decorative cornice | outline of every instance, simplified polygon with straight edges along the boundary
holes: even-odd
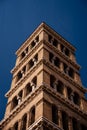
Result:
[[[20,105],[17,106],[14,110],[10,112],[10,114],[3,119],[0,123],[0,126],[4,127],[8,122],[9,124],[9,121],[15,117],[24,107],[36,97],[39,93],[44,91],[45,92],[49,93],[49,95],[50,95],[57,99],[58,100],[59,100],[66,105],[66,106],[74,111],[76,112],[74,113],[77,113],[84,118],[87,119],[87,113],[79,108],[80,107],[76,105],[67,99],[62,95],[57,92],[47,84],[43,83],[42,84],[41,86],[37,86],[34,91],[29,94],[20,104]],[[46,101],[45,97],[41,97],[43,98],[39,100],[41,100]]]
[[[57,125],[51,121],[44,117],[41,117],[33,123],[28,129],[29,130],[40,130],[41,127],[42,129],[45,125],[46,128],[51,128],[53,130],[64,130],[60,128],[59,129],[58,125]]]
[[[75,51],[76,50],[74,46],[73,46],[59,34],[49,26],[45,23],[41,23],[37,28],[30,36],[22,45],[16,52],[16,56],[17,54],[18,56],[21,51],[22,50],[26,47],[24,46],[28,46],[26,45],[29,44],[30,41],[39,33],[44,29],[44,30],[50,32],[48,33],[52,33],[52,35],[53,35],[57,38],[61,40],[59,41],[63,42],[61,43],[66,45],[64,46],[68,46],[72,51]]]
[[[25,49],[24,48],[28,46],[29,42],[31,42],[33,38],[37,36],[43,29],[43,24],[45,23],[41,23],[39,26],[29,37],[21,46],[16,52],[16,55],[20,55],[21,51]]]

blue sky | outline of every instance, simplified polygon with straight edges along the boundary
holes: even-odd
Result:
[[[80,72],[82,80],[84,86],[87,87],[87,75],[86,77],[87,71],[87,57],[86,59],[87,51],[87,0],[0,0],[0,121],[3,117],[5,112],[6,103],[7,101],[5,97],[4,98],[5,93],[9,90],[11,84],[12,76],[10,72],[10,70],[14,67],[16,58],[15,53],[15,52],[30,35],[36,28],[40,23],[44,21],[73,45],[76,47],[77,51],[76,50],[76,55],[77,61],[82,67]]]

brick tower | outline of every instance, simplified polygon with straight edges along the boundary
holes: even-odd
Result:
[[[5,115],[3,120],[1,121],[0,125],[0,129],[3,130],[87,130],[87,101],[85,98],[86,89],[83,86],[79,74],[80,66],[77,64],[75,56],[75,47],[74,47],[47,25],[43,23],[39,25],[39,26],[25,42],[16,52],[17,58],[15,67],[12,70],[13,77],[11,86],[10,90],[6,93],[6,97],[8,98]]]

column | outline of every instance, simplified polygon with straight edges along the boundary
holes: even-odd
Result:
[[[23,92],[22,99],[26,98],[25,97],[25,90],[26,92],[25,88],[23,88]]]
[[[64,94],[65,98],[68,98],[67,86],[64,85]]]
[[[68,121],[68,126],[69,130],[73,130],[72,118],[70,115]]]
[[[52,59],[52,64],[55,64],[55,61],[56,57],[54,55]]]
[[[63,62],[60,62],[60,69],[63,73],[64,71],[64,67]]]
[[[62,119],[62,112],[58,106],[58,126],[61,128],[63,128]]]
[[[35,58],[32,59],[32,60],[34,63],[35,66],[37,62]]]
[[[58,50],[61,51],[61,45],[62,44],[58,43]]]
[[[57,91],[57,89],[58,81],[56,80],[53,84],[54,90]]]
[[[35,85],[31,80],[30,86],[32,87],[32,92],[35,88]]]
[[[23,120],[19,119],[18,124],[18,130],[21,130],[22,126],[22,121]]]
[[[28,129],[29,125],[29,110],[27,113],[27,118],[26,129]]]
[[[72,92],[70,98],[73,103],[74,101],[74,92]]]

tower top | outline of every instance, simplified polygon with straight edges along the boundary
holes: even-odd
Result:
[[[42,22],[35,30],[29,37],[21,46],[16,52],[16,55],[19,55],[22,49],[23,50],[35,36],[44,30],[45,31],[48,33],[52,34],[53,36],[59,39],[62,43],[63,44],[71,49],[73,53],[77,50],[76,49],[72,44],[71,46],[71,42],[70,44],[67,40],[64,39],[66,38],[64,38],[53,29],[48,25],[44,22]]]

